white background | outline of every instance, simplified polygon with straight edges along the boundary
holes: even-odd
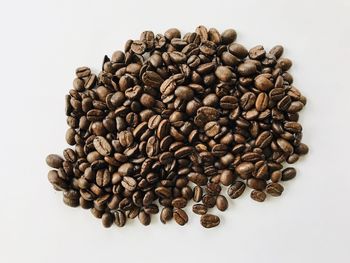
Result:
[[[350,214],[349,210],[350,192],[349,154],[350,102],[349,72],[350,54],[350,2],[346,0],[318,1],[181,1],[86,1],[38,1],[0,1],[0,68],[1,72],[0,97],[0,165],[0,191],[1,201],[0,224],[0,262],[113,262],[302,262],[350,262]],[[66,127],[64,112],[64,96],[72,86],[75,67],[88,64],[97,74],[100,69],[103,56],[123,47],[126,39],[135,38],[146,28],[160,34],[170,27],[179,27],[184,33],[193,30],[200,24],[222,30],[232,27],[238,31],[238,42],[250,47],[262,43],[267,49],[278,43],[285,46],[285,55],[294,61],[292,72],[297,87],[308,97],[308,103],[300,118],[304,128],[304,142],[310,146],[310,154],[297,163],[298,176],[295,180],[285,183],[285,191],[280,199],[269,198],[263,205],[252,201],[247,194],[235,201],[230,200],[230,209],[225,213],[219,213],[222,220],[220,227],[208,230],[201,228],[198,216],[191,214],[188,225],[181,227],[172,223],[164,227],[155,216],[151,225],[145,228],[136,220],[121,229],[114,227],[106,229],[86,210],[69,208],[62,203],[62,193],[53,191],[47,180],[47,167],[44,160],[48,153],[61,153],[66,146],[64,138]]]

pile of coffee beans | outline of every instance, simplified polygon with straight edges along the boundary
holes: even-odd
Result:
[[[283,47],[278,45],[267,51],[260,44],[248,50],[236,41],[236,30],[230,29],[220,32],[214,28],[199,26],[195,31],[181,36],[179,29],[171,28],[161,35],[148,31],[142,32],[139,40],[128,40],[123,51],[115,51],[111,57],[105,56],[101,72],[95,76],[88,67],[77,68],[73,86],[65,98],[68,129],[66,133],[66,142],[73,147],[65,149],[62,156],[50,154],[45,161],[54,169],[49,171],[48,178],[55,190],[63,191],[63,202],[69,206],[89,209],[94,216],[101,219],[103,226],[110,227],[113,223],[122,228],[127,220],[137,218],[144,225],[149,225],[153,214],[160,213],[160,219],[163,224],[173,219],[180,225],[188,223],[188,215],[184,208],[193,200],[192,212],[200,216],[200,223],[207,228],[218,226],[221,218],[209,211],[215,208],[223,212],[229,207],[224,191],[229,198],[235,199],[242,195],[247,187],[252,189],[250,195],[253,200],[263,202],[267,196],[280,196],[285,188],[279,183],[296,177],[296,169],[291,167],[283,168],[284,163],[293,164],[309,150],[302,142],[302,125],[298,123],[299,113],[306,104],[306,99],[293,84],[293,77],[288,71],[292,65],[292,60],[282,57]]]

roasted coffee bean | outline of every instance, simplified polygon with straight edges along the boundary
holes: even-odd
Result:
[[[294,178],[295,178],[296,174],[296,169],[292,167],[287,167],[289,168],[285,168],[282,172],[281,180],[284,181],[290,180]]]
[[[112,148],[108,141],[103,137],[101,136],[96,136],[94,140],[93,139],[93,144],[95,148],[98,153],[104,156],[107,156],[111,154]]]
[[[210,214],[204,214],[203,216],[202,214],[200,221],[202,226],[206,228],[210,228],[218,226],[220,223],[220,218],[218,216]]]
[[[266,192],[272,196],[280,196],[284,190],[283,186],[281,184],[277,183],[269,183],[266,187]]]
[[[203,189],[199,186],[195,186],[194,189],[193,200],[196,202],[200,202],[202,198],[203,194]]]
[[[126,221],[126,217],[124,212],[120,210],[116,210],[118,211],[114,212],[114,216],[115,218],[114,223],[119,227],[123,227],[125,225]]]
[[[235,199],[242,195],[246,187],[245,183],[241,181],[237,181],[229,187],[227,191],[228,196],[233,199]]]
[[[177,223],[182,226],[186,224],[188,221],[188,217],[186,212],[180,208],[175,208],[173,212],[173,216],[176,222]]]
[[[192,182],[198,185],[198,186],[202,186],[206,185],[208,180],[206,176],[202,174],[194,172],[192,172],[188,174],[188,179]]]
[[[171,220],[173,216],[173,214],[172,209],[168,207],[164,207],[161,212],[160,217],[161,222],[164,224],[166,224],[166,222]]]
[[[244,191],[247,185],[252,189],[251,198],[259,202],[264,201],[267,193],[274,196],[280,195],[284,189],[278,182],[292,179],[297,175],[294,168],[283,168],[283,163],[294,164],[303,155],[308,153],[309,149],[302,141],[302,127],[299,121],[299,113],[306,105],[307,99],[293,84],[293,76],[287,71],[293,65],[291,60],[283,57],[283,46],[277,45],[267,52],[261,44],[249,49],[236,42],[237,32],[231,28],[220,33],[216,28],[207,28],[201,25],[192,33],[187,33],[182,37],[178,29],[172,28],[161,34],[155,34],[151,31],[143,31],[138,40],[127,40],[123,51],[115,51],[110,58],[106,55],[103,60],[102,71],[96,75],[87,67],[77,68],[70,92],[65,98],[65,111],[68,127],[65,137],[68,144],[75,147],[63,150],[63,158],[57,155],[49,155],[46,160],[47,164],[54,169],[48,172],[48,179],[55,190],[63,191],[64,201],[68,206],[90,209],[94,216],[101,219],[104,226],[109,227],[113,221],[119,226],[124,226],[127,218],[132,219],[138,217],[142,224],[147,225],[151,223],[151,215],[161,211],[160,218],[164,224],[174,216],[177,223],[184,225],[189,220],[183,209],[192,198],[197,203],[192,208],[194,212],[203,215],[214,206],[223,212],[229,206],[226,198],[221,194],[222,186],[228,186],[227,192],[230,198],[238,198]],[[210,227],[219,224],[220,219],[213,215],[204,215],[201,220],[203,226]]]
[[[258,202],[262,202],[265,201],[266,197],[266,194],[264,192],[256,190],[252,190],[254,191],[251,191],[250,197],[254,200]]]
[[[248,187],[253,188],[251,189],[259,190],[261,191],[265,189],[266,185],[266,181],[262,179],[251,178],[247,180],[247,183]]]
[[[64,161],[59,155],[53,154],[51,154],[46,157],[46,161],[47,165],[53,168],[57,168],[57,169],[61,167],[62,167],[63,161]]]
[[[239,74],[243,77],[248,77],[253,75],[257,72],[257,68],[255,64],[251,62],[246,62],[241,64],[240,64],[237,69]]]
[[[114,217],[112,213],[108,212],[107,212],[103,214],[102,217],[102,223],[104,227],[108,228],[112,226],[114,219]]]
[[[224,82],[228,82],[229,81],[233,78],[233,74],[229,68],[225,66],[218,66],[215,72],[216,77],[220,80]]]
[[[239,175],[241,178],[245,179],[249,178],[254,170],[254,166],[253,163],[249,162],[242,162],[242,163],[238,165],[235,169],[235,170]]]
[[[224,186],[228,186],[233,183],[234,179],[234,176],[232,171],[228,169],[221,171],[220,179],[220,183],[224,185]]]
[[[258,75],[255,79],[254,81],[255,87],[261,91],[266,92],[264,91],[269,91],[274,86],[273,84],[266,76],[262,75]]]
[[[221,211],[225,211],[228,207],[228,202],[225,196],[221,195],[219,195],[216,200],[216,207]]]
[[[208,210],[208,209],[205,205],[201,204],[195,204],[194,206],[193,204],[192,210],[195,214],[202,215],[206,214]]]
[[[210,208],[214,207],[216,203],[216,199],[217,197],[210,194],[206,194],[202,197],[202,201],[205,206],[209,208]]]

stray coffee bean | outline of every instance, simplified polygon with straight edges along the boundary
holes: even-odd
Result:
[[[306,104],[306,99],[293,84],[293,77],[288,71],[292,65],[292,60],[282,57],[284,48],[278,44],[268,51],[260,44],[249,50],[236,42],[237,32],[230,28],[221,33],[214,28],[199,26],[195,31],[182,36],[178,29],[172,28],[161,34],[155,34],[151,31],[142,32],[139,40],[128,40],[123,51],[115,51],[111,57],[104,56],[102,70],[97,76],[87,67],[78,67],[73,87],[65,98],[68,129],[65,136],[67,143],[74,147],[63,150],[63,157],[53,154],[47,155],[46,162],[53,169],[48,172],[48,178],[55,190],[63,191],[63,202],[69,206],[89,209],[93,215],[101,220],[104,227],[110,227],[113,223],[122,228],[128,220],[136,218],[144,225],[150,225],[153,214],[160,213],[160,221],[164,224],[173,219],[179,226],[188,223],[188,215],[184,209],[193,201],[192,211],[200,216],[200,222],[204,228],[211,228],[220,224],[220,217],[207,212],[215,207],[220,211],[225,211],[229,204],[222,189],[226,189],[228,198],[235,199],[242,195],[247,187],[251,189],[250,198],[261,203],[269,196],[280,196],[285,189],[279,182],[293,179],[297,173],[294,167],[283,168],[284,163],[292,164],[297,162],[300,156],[308,153],[308,148],[302,141],[302,125],[298,123],[299,113]]]

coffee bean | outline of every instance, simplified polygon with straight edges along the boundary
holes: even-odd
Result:
[[[233,77],[233,75],[231,71],[228,67],[224,66],[218,66],[215,72],[216,77],[220,80],[224,82],[226,82],[230,81]]]
[[[93,140],[93,144],[95,148],[98,153],[104,156],[107,156],[111,154],[112,148],[108,141],[103,137],[101,136],[95,136],[97,137]]]
[[[210,214],[204,214],[203,216],[202,214],[200,221],[202,226],[206,228],[210,228],[218,226],[220,223],[220,218],[218,216]]]
[[[224,31],[223,32],[221,35],[223,45],[224,44],[229,44],[235,41],[237,36],[237,34],[235,30],[233,29],[228,29]]]
[[[301,155],[304,155],[308,153],[309,151],[309,149],[307,145],[303,143],[300,143],[298,146],[297,145],[295,150],[296,152],[297,153]]]
[[[228,186],[233,183],[234,179],[234,176],[232,171],[227,169],[222,171],[220,177],[220,181],[224,186]]]
[[[249,50],[249,57],[252,59],[260,60],[260,59],[264,58],[264,57],[266,53],[266,52],[263,47],[262,45],[257,45],[259,46],[256,46]]]
[[[112,214],[108,212],[107,212],[103,214],[102,217],[102,222],[103,226],[107,228],[111,227],[112,223],[113,225],[114,218]]]
[[[258,75],[255,79],[254,81],[255,87],[261,91],[265,92],[266,91],[270,90],[274,86],[272,82],[267,78],[263,75]]]
[[[209,208],[211,208],[215,206],[216,202],[216,196],[214,196],[210,194],[206,194],[202,197],[202,201],[205,206]]]
[[[248,51],[245,47],[240,44],[236,43],[232,43],[228,48],[229,52],[231,53],[237,57],[241,59],[243,59],[248,55]]]
[[[191,88],[184,86],[180,86],[176,88],[174,93],[176,97],[177,97],[184,100],[189,101],[193,98],[194,94],[194,92]]]
[[[257,72],[257,68],[255,64],[250,62],[246,62],[241,64],[240,64],[237,69],[239,74],[244,77],[248,77],[253,75]]]
[[[91,70],[87,67],[80,67],[76,69],[76,75],[78,78],[82,78],[87,77],[91,74]]]
[[[161,222],[164,224],[166,224],[166,222],[171,220],[173,216],[173,214],[172,209],[168,207],[164,207],[161,212],[160,217]]]
[[[227,191],[228,196],[233,199],[235,199],[242,195],[246,187],[245,183],[241,181],[237,181],[229,187]]]
[[[262,111],[263,111],[268,107],[269,101],[268,95],[265,93],[264,92],[260,93],[257,97],[257,98],[255,102],[255,106],[257,110],[261,112]]]
[[[266,185],[266,181],[262,179],[251,178],[247,180],[247,183],[248,187],[253,188],[251,189],[259,190],[261,191],[265,189]]]
[[[281,180],[284,181],[290,180],[294,178],[295,178],[296,174],[296,169],[292,167],[287,167],[289,168],[285,168],[282,172]]]
[[[279,67],[283,70],[286,71],[290,69],[292,65],[292,61],[290,59],[286,58],[282,58],[278,60],[277,65]]]
[[[114,223],[119,227],[123,227],[125,225],[126,221],[126,217],[124,212],[120,210],[116,210],[118,211],[114,212],[114,216],[115,218]]]
[[[278,138],[277,140],[277,144],[281,149],[284,152],[289,155],[291,155],[294,151],[294,149],[292,145],[286,140],[282,138]]]
[[[251,191],[250,197],[254,200],[258,202],[264,202],[266,198],[266,194],[264,192],[256,190],[252,190],[254,191]]]
[[[225,211],[228,207],[228,202],[225,196],[221,195],[219,195],[216,200],[216,204],[217,208],[221,211]]]
[[[277,183],[269,183],[266,187],[266,192],[272,196],[280,196],[284,190],[283,186],[281,184]]]
[[[203,192],[202,188],[199,186],[195,186],[194,189],[193,200],[196,202],[200,202],[202,198]]]
[[[244,162],[240,164],[235,168],[235,171],[244,179],[248,179],[254,170],[254,165],[250,162]]]
[[[277,45],[272,48],[271,49],[269,52],[270,54],[274,55],[276,59],[278,59],[282,56],[283,52],[284,51],[283,46],[279,45]]]
[[[188,179],[192,182],[198,185],[198,186],[202,186],[206,185],[208,180],[207,177],[202,174],[194,172],[192,172],[188,174]]]
[[[208,209],[205,205],[201,204],[195,204],[194,206],[193,204],[192,210],[195,214],[202,215],[206,214],[208,210]]]
[[[62,167],[63,161],[64,161],[59,155],[53,154],[51,154],[46,157],[46,161],[47,165],[53,168],[57,168],[57,169],[61,167]]]
[[[188,217],[185,211],[180,208],[175,208],[173,212],[173,216],[176,222],[177,223],[182,226],[186,224],[188,221]]]

